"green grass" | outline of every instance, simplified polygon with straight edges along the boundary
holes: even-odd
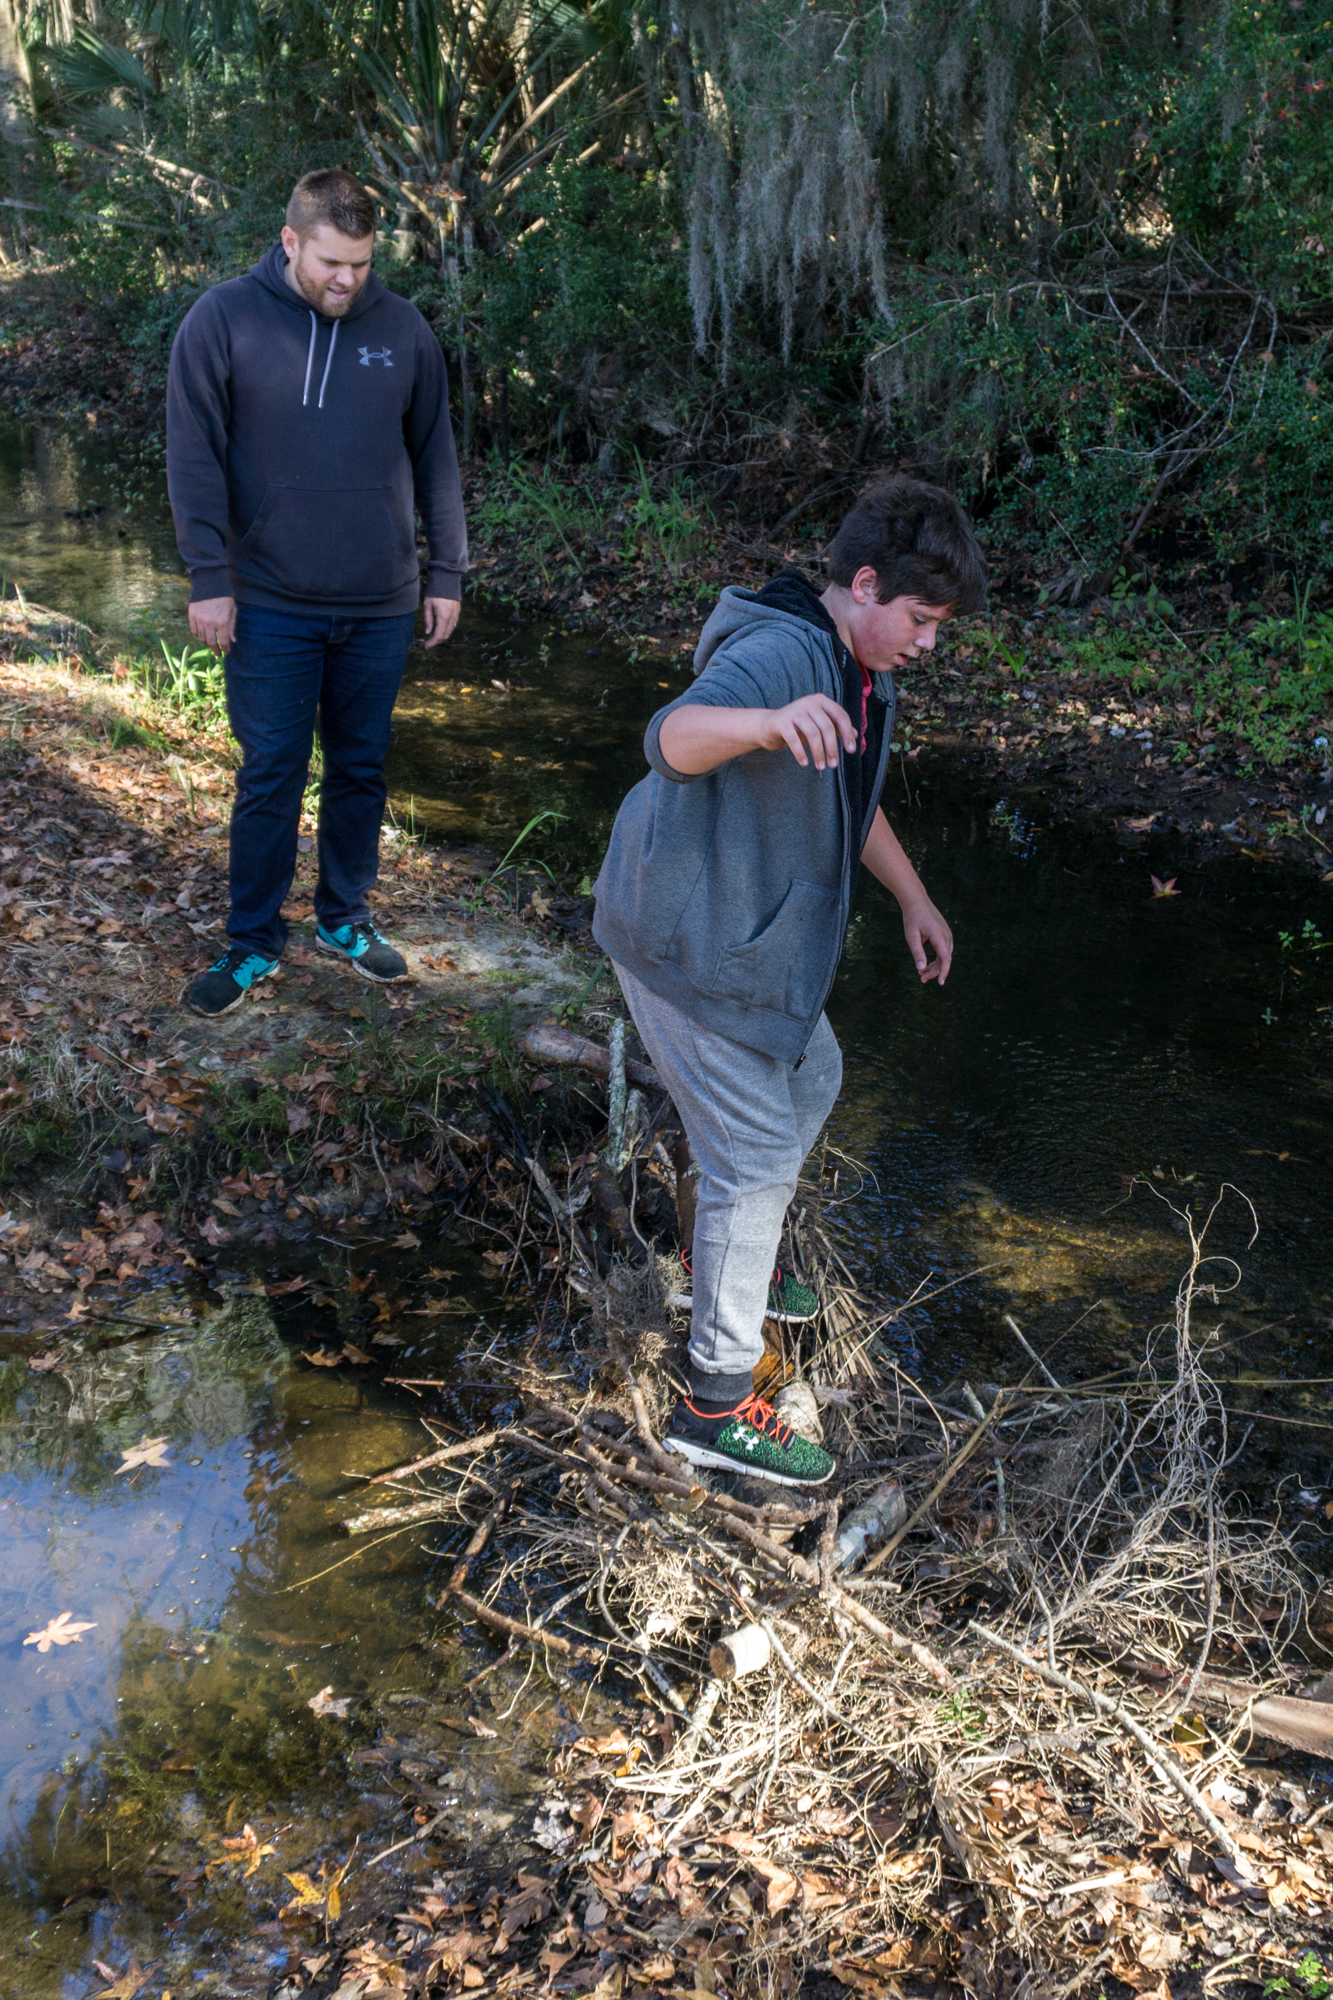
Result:
[[[688,479],[676,474],[652,474],[636,450],[634,479],[627,484],[582,478],[567,464],[497,466],[473,515],[481,540],[493,535],[520,538],[537,563],[545,582],[551,582],[550,563],[562,557],[579,566],[614,555],[623,563],[661,563],[678,579],[686,565],[704,554],[716,537],[716,522],[707,502]]]
[[[1312,757],[1327,760],[1333,737],[1333,612],[1309,613],[1309,587],[1297,592],[1291,615],[1275,616],[1258,604],[1231,607],[1223,626],[1202,632],[1179,627],[1173,606],[1153,590],[1133,601],[1133,623],[1113,614],[1094,619],[1089,630],[1058,647],[1063,671],[1127,688],[1133,695],[1172,707],[1188,725],[1210,730],[1271,770]],[[973,668],[999,683],[999,700],[1053,666],[1048,644],[1007,642],[993,627],[978,624],[964,634],[975,650]],[[1204,748],[1204,757],[1220,755],[1228,746],[1222,741]],[[1172,752],[1178,763],[1188,754],[1187,746],[1177,741]],[[1044,636],[1048,643],[1058,631],[1052,621]]]

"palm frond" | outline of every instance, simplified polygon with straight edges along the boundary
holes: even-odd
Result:
[[[145,100],[156,98],[159,90],[136,55],[99,34],[84,22],[73,25],[69,41],[44,52],[48,71],[59,96],[72,103],[107,95],[114,90],[130,90]]]

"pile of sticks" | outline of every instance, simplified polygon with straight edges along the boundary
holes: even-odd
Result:
[[[1140,1367],[1086,1383],[1059,1382],[1009,1320],[1022,1377],[935,1393],[901,1369],[883,1332],[927,1295],[888,1307],[865,1296],[826,1230],[818,1188],[804,1190],[792,1221],[792,1261],[823,1280],[823,1315],[811,1329],[770,1329],[766,1392],[838,1455],[838,1478],[811,1496],[690,1469],[657,1442],[679,1380],[685,1321],[670,1305],[655,1244],[616,1282],[552,1185],[547,1202],[585,1320],[560,1361],[484,1366],[511,1417],[377,1478],[392,1498],[347,1520],[350,1534],[449,1522],[456,1551],[442,1602],[499,1646],[471,1686],[511,1661],[644,1703],[625,1724],[566,1746],[540,1823],[573,1888],[545,1949],[561,1960],[553,1990],[584,1993],[620,1965],[624,1976],[668,1990],[756,1992],[818,1969],[872,2000],[943,1979],[996,1995],[1033,1976],[1073,1989],[1113,1976],[1146,1991],[1191,1950],[1202,1912],[1225,1908],[1235,1960],[1333,1915],[1333,1888],[1314,1796],[1295,1765],[1247,1763],[1257,1739],[1327,1756],[1333,1749],[1333,1704],[1309,1696],[1322,1646],[1320,1578],[1271,1519],[1248,1518],[1229,1488],[1227,1415],[1205,1365],[1212,1335],[1196,1329],[1207,1219],[1196,1227],[1172,1322],[1149,1335]],[[1285,1783],[1303,1803],[1275,1814],[1271,1794]],[[625,1170],[624,1124],[607,1157]],[[616,1300],[644,1308],[617,1324]]]

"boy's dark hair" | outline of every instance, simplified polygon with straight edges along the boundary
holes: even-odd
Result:
[[[848,588],[860,568],[871,567],[876,573],[879,602],[908,594],[931,606],[950,605],[955,612],[972,613],[983,607],[986,589],[985,559],[970,524],[958,503],[941,488],[906,476],[896,476],[868,488],[845,517],[827,550],[827,568],[832,582]]]
[[[350,238],[361,239],[375,232],[377,220],[376,205],[363,184],[352,173],[336,168],[324,168],[307,173],[298,180],[287,205],[285,221],[303,241],[314,227],[326,223]]]

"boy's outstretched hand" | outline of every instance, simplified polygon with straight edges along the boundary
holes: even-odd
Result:
[[[923,984],[935,980],[942,986],[946,981],[952,960],[953,942],[950,928],[941,914],[929,900],[902,906],[902,918],[905,938]],[[929,958],[927,947],[933,949],[935,957]]]
[[[770,713],[770,738],[763,747],[775,750],[786,744],[802,769],[813,758],[816,769],[837,768],[839,741],[849,754],[856,750],[857,734],[845,710],[831,698],[814,692]]]

